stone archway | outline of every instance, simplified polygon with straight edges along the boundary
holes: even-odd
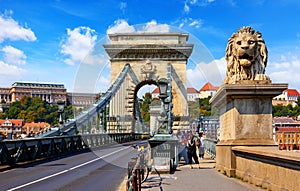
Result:
[[[104,45],[104,47],[110,58],[111,64],[110,74],[111,80],[111,84],[113,83],[126,64],[130,64],[131,67],[139,83],[137,84],[132,83],[132,79],[128,78],[128,87],[120,91],[123,91],[124,96],[117,96],[112,100],[111,105],[110,116],[126,115],[135,117],[134,107],[136,91],[138,84],[149,83],[155,84],[159,78],[167,78],[168,74],[168,65],[171,64],[176,77],[176,80],[172,75],[172,93],[173,99],[172,101],[173,107],[172,111],[175,116],[182,117],[182,119],[187,119],[188,112],[188,108],[186,96],[186,67],[187,61],[193,49],[193,44],[187,44],[188,34],[180,33],[131,33],[129,34],[114,34],[108,35],[112,43]],[[186,129],[188,126],[187,120],[184,120],[187,122],[179,124],[176,128]],[[120,106],[118,103],[126,103],[123,108],[115,108]]]

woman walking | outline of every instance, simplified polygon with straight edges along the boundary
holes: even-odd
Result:
[[[195,142],[194,137],[192,133],[191,132],[190,137],[187,143],[188,157],[189,162],[191,170],[192,169],[193,169],[192,163],[192,159],[194,159],[195,163],[198,164],[198,168],[200,169],[200,166],[198,158],[196,152],[196,140]]]
[[[203,139],[202,135],[203,137],[203,132],[199,132],[199,137],[197,141],[198,141],[198,145],[196,146],[198,146],[198,150],[200,159],[204,159],[204,152],[205,154],[204,147],[204,143]]]

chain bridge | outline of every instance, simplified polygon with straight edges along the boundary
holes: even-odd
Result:
[[[8,190],[15,190],[27,187],[30,190],[42,190],[46,188],[53,190],[59,190],[67,188],[78,190],[97,190],[101,188],[105,190],[117,189],[115,185],[120,184],[117,180],[124,179],[123,168],[115,168],[125,166],[136,154],[132,146],[137,143],[146,147],[147,141],[133,141],[140,138],[141,132],[153,131],[159,134],[159,130],[171,134],[173,130],[184,129],[189,129],[189,124],[186,89],[186,66],[193,49],[193,44],[187,44],[189,35],[181,33],[133,33],[129,34],[109,34],[110,43],[103,46],[110,59],[110,87],[95,103],[67,122],[38,137],[28,139],[0,141],[0,170],[5,170],[12,167],[20,162],[53,158],[58,159],[41,165],[36,164],[27,169],[18,169],[0,174],[1,188]],[[221,129],[220,140],[216,145],[215,140],[206,139],[204,143],[206,152],[216,158],[216,169],[228,176],[236,177],[254,185],[270,190],[298,190],[300,170],[299,155],[295,152],[286,153],[277,149],[274,144],[271,121],[272,117],[271,99],[287,88],[287,84],[274,84],[267,80],[245,81],[235,84],[223,84],[216,94],[210,101],[213,107],[219,108]],[[159,116],[152,115],[149,129],[143,124],[137,92],[146,84],[155,85],[160,88],[161,103]],[[65,158],[60,156],[80,150],[96,148],[92,154],[83,152],[79,155]],[[161,157],[152,153],[161,154],[154,149],[150,154],[160,165]],[[200,179],[196,176],[203,173],[195,173],[195,176],[190,176],[193,183]],[[219,179],[215,173],[210,178],[224,182],[224,176]],[[279,179],[278,174],[287,174],[287,179]],[[245,190],[246,186],[239,188],[237,184],[233,190]],[[137,180],[136,171],[130,180]],[[171,157],[164,157],[170,162],[175,159]],[[226,181],[224,185],[232,185],[232,181]],[[20,174],[27,174],[24,179]],[[177,158],[177,152],[175,148],[174,153]],[[151,138],[148,142],[151,148]],[[159,120],[160,127],[156,125]],[[76,134],[83,131],[82,135]],[[67,175],[65,179],[62,174]],[[181,191],[183,187],[178,187]]]
[[[91,132],[110,133],[140,133],[145,132],[147,127],[143,123],[137,97],[137,93],[142,86],[147,85],[154,85],[158,86],[158,79],[165,78],[168,82],[168,95],[171,109],[168,110],[169,119],[173,121],[172,126],[174,125],[173,129],[187,129],[189,125],[186,88],[186,67],[187,61],[192,52],[193,48],[193,44],[187,44],[188,34],[178,33],[133,33],[129,34],[114,34],[108,35],[111,43],[103,45],[110,59],[110,87],[97,102],[82,112],[77,116],[61,126],[57,132],[52,132],[51,135],[61,133],[70,135],[75,133],[80,130],[83,132],[87,130]],[[157,130],[156,122],[152,122],[148,128],[153,131]],[[157,117],[153,116],[157,121]]]

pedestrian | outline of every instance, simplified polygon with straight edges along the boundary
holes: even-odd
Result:
[[[199,136],[197,140],[198,144],[196,145],[198,146],[199,158],[202,159],[204,158],[204,143],[203,139],[202,135],[203,137],[203,132],[199,132]]]
[[[190,138],[187,143],[187,148],[188,158],[191,170],[192,168],[193,170],[192,161],[193,163],[192,158],[197,165],[198,163],[198,167],[200,170],[200,166],[198,158],[196,152],[196,140],[195,142],[194,137],[192,133],[190,134]]]
[[[179,129],[176,135],[176,136],[178,139],[178,147],[179,155],[178,153],[179,160],[180,162],[180,158],[183,157],[185,161],[185,164],[188,164],[188,159],[187,155],[186,142],[183,140],[185,139],[184,134],[179,130],[181,129]]]

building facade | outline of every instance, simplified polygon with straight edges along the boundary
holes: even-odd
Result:
[[[199,98],[200,95],[198,90],[197,90],[194,88],[190,87],[186,89],[187,93],[187,100],[190,101],[194,101]],[[159,98],[159,88],[156,88],[152,91],[151,96],[152,94],[152,98]]]
[[[202,99],[210,97],[213,97],[215,93],[216,93],[219,88],[219,87],[214,86],[209,82],[207,82],[199,91],[199,98]]]
[[[34,123],[36,122],[33,122],[29,123],[25,123],[22,129],[23,129],[23,133],[27,135],[34,136],[47,131],[51,126],[49,123],[44,122],[40,122]]]
[[[11,102],[13,102],[21,99],[21,98],[26,96],[34,98],[35,97],[39,97],[43,100],[49,103],[55,103],[59,100],[66,101],[67,95],[66,89],[63,84],[48,83],[44,83],[24,82],[17,82],[13,83],[10,89]]]
[[[274,105],[280,105],[280,104],[284,106],[291,105],[294,107],[297,106],[298,98],[300,96],[299,92],[295,89],[287,89],[283,91],[283,93],[273,98],[272,103]]]
[[[277,143],[280,150],[300,150],[300,123],[296,120],[290,117],[273,117],[272,121],[273,129],[273,137],[276,143]]]
[[[187,88],[187,100],[190,101],[194,101],[199,98],[199,91],[194,88]]]
[[[297,127],[280,127],[276,128],[276,139],[278,143],[278,146],[280,150],[300,150],[300,128],[299,126]]]
[[[78,108],[82,108],[87,107],[95,103],[97,94],[93,93],[67,93],[67,102],[73,106],[73,107]]]
[[[66,89],[63,84],[47,83],[25,82],[14,82],[10,88],[0,88],[0,98],[1,102],[6,103],[11,103],[21,99],[26,96],[34,98],[35,97],[39,97],[43,100],[48,102],[49,103],[55,103],[59,100],[66,101],[67,97],[67,94]]]
[[[216,140],[218,140],[220,124],[219,119],[215,119],[211,117],[205,116],[207,117],[202,117],[197,120],[194,120],[190,121],[192,131],[196,133],[201,132],[203,132],[206,138],[210,138]]]
[[[22,128],[24,124],[24,121],[21,119],[4,119],[6,120],[0,119],[0,134],[2,134],[5,138],[12,139],[16,139],[20,137],[22,133]]]
[[[3,103],[9,103],[11,102],[10,89],[11,88],[0,88],[0,102]]]

